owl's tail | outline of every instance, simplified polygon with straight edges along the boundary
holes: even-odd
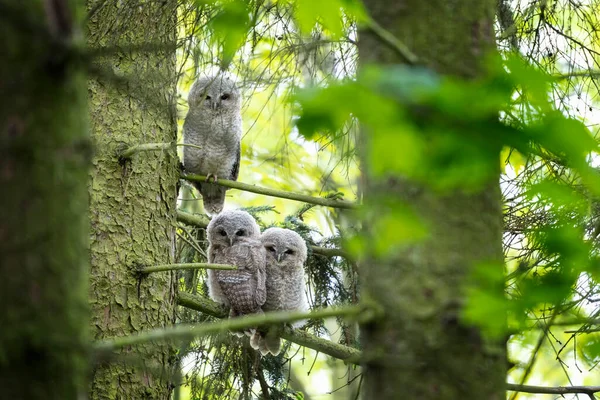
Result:
[[[252,348],[259,350],[263,356],[269,353],[275,356],[280,353],[281,344],[281,340],[277,329],[272,327],[265,332],[264,330],[257,330],[253,335],[250,340],[250,344]]]
[[[207,214],[212,215],[220,213],[223,209],[225,198],[226,188],[210,183],[204,183],[200,184],[195,185],[203,197],[204,209]]]

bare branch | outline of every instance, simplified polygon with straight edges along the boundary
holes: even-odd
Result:
[[[240,182],[222,179],[218,179],[213,183],[221,186],[250,192],[268,196],[281,198],[336,208],[347,209],[353,209],[358,206],[354,203],[346,201],[327,198],[309,196],[307,195],[284,191],[256,186]],[[180,178],[190,181],[203,183],[207,181],[206,176],[191,174],[182,174]]]
[[[281,337],[287,340],[331,356],[348,362],[357,364],[360,360],[361,352],[357,349],[339,344],[330,341],[290,327],[286,327],[281,333]],[[179,305],[219,318],[225,318],[228,314],[228,310],[207,298],[179,291],[177,300]],[[343,314],[346,315],[357,316],[365,311],[361,306],[350,306],[343,309],[332,309],[340,311],[345,310]],[[321,311],[331,310],[329,309],[315,311],[313,314],[305,314],[304,320],[307,315],[315,317]],[[267,313],[266,316],[275,316],[276,314],[289,315],[294,315],[290,313]],[[255,326],[259,324],[255,324],[246,326]]]
[[[176,263],[174,264],[164,264],[147,267],[140,269],[140,273],[146,274],[156,272],[175,270],[205,269],[224,270],[235,270],[238,268],[233,265],[220,264],[206,263]]]
[[[595,393],[600,392],[600,386],[568,386],[550,387],[538,386],[524,385],[512,384],[508,383],[507,386],[507,390],[517,392],[533,393],[544,394],[555,394],[559,395],[564,394],[583,394],[592,395]]]

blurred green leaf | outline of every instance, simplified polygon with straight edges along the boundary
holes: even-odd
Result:
[[[466,303],[461,314],[465,321],[481,328],[483,333],[487,336],[498,338],[502,337],[507,331],[507,318],[510,307],[509,301],[504,294],[504,269],[502,264],[490,262],[488,263],[479,263],[473,269],[466,291]]]

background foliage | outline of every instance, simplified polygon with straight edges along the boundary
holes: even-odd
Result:
[[[348,199],[360,201],[356,147],[357,120],[369,128],[368,166],[377,176],[398,173],[416,178],[442,192],[458,187],[471,191],[500,168],[504,205],[506,274],[483,263],[475,274],[464,317],[493,336],[507,336],[512,364],[508,381],[553,385],[584,384],[596,381],[600,351],[596,329],[598,292],[598,194],[600,187],[597,171],[599,45],[597,29],[600,4],[596,1],[499,1],[497,13],[497,39],[499,55],[488,60],[486,79],[466,82],[437,75],[420,68],[374,66],[356,73],[357,27],[374,28],[358,1],[245,2],[235,1],[187,1],[180,7],[178,60],[181,66],[179,113],[180,124],[186,111],[185,96],[196,76],[224,69],[237,78],[244,93],[244,127],[240,181],[286,190],[321,195],[340,192]],[[394,203],[375,239],[358,236],[356,219],[333,209],[306,207],[281,199],[269,199],[249,193],[231,191],[227,204],[250,208],[264,226],[276,224],[298,230],[312,245],[340,246],[342,238],[356,257],[367,247],[383,254],[406,242],[419,240],[428,233],[409,210]],[[227,346],[233,338],[222,336],[191,342],[185,361],[195,365],[186,375],[193,395],[212,393],[225,399],[251,390],[258,361],[242,346]],[[293,347],[277,359],[263,358],[259,364],[282,397],[293,397],[292,391],[308,381],[300,364],[330,376],[332,389],[346,384],[360,386],[354,370],[323,359],[309,350]],[[307,265],[311,305],[319,306],[357,301],[357,281],[351,263],[341,257],[327,258],[312,254]],[[349,345],[356,345],[356,329],[336,321],[311,326],[309,330]],[[192,250],[185,242],[197,242],[197,249],[205,248],[202,232],[181,227],[180,260],[203,260],[204,254]],[[198,211],[199,203],[189,189],[180,200],[183,210]],[[206,292],[200,277],[187,277],[184,290]],[[491,288],[504,285],[506,297],[494,297]],[[180,319],[187,321],[204,317],[183,311]],[[508,325],[494,316],[508,312]],[[456,130],[443,129],[451,120]]]

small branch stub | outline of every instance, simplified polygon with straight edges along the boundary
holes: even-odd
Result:
[[[130,159],[134,155],[141,152],[160,151],[168,150],[172,148],[183,146],[188,147],[200,148],[199,146],[191,144],[166,142],[161,143],[146,143],[132,146],[120,152],[119,157],[121,161]]]

